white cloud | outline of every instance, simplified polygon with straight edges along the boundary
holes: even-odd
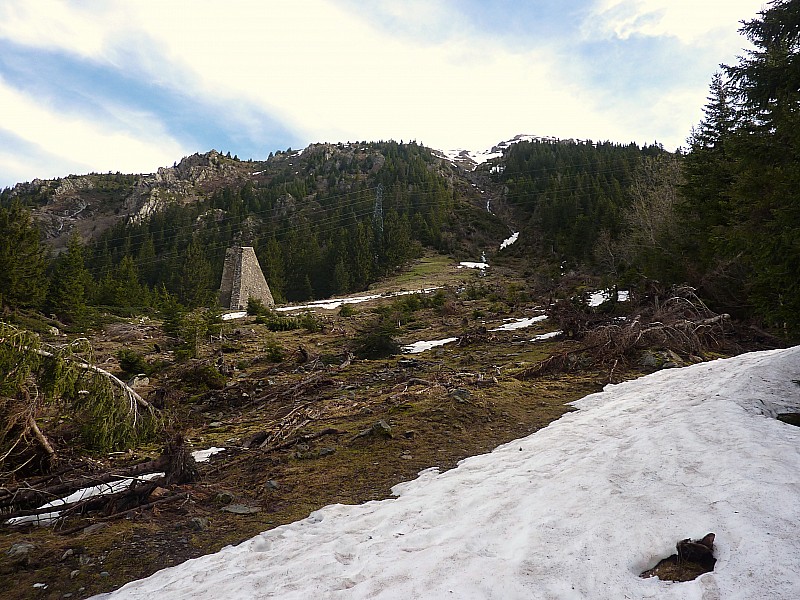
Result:
[[[126,24],[124,12],[110,10],[113,4],[98,3],[94,2],[78,4],[54,0],[5,0],[0,7],[0,37],[25,45],[53,50],[64,50],[85,58],[98,59],[102,57],[109,43]]]
[[[755,18],[763,6],[762,0],[600,0],[592,16],[585,24],[593,34],[610,35],[624,40],[632,36],[646,36],[651,37],[672,36],[687,44],[708,44],[718,42],[717,35],[736,36],[740,21]]]
[[[691,91],[685,82],[667,80],[658,88],[659,102],[641,102],[641,96],[612,89],[596,90],[574,76],[580,55],[563,53],[571,41],[559,40],[560,53],[547,46],[554,41],[533,40],[522,50],[464,20],[453,3],[415,0],[401,8],[386,0],[368,15],[352,2],[317,0],[294,2],[179,0],[168,2],[5,0],[0,8],[0,37],[21,45],[58,52],[120,70],[128,76],[172,89],[220,112],[218,128],[239,139],[266,136],[263,115],[269,115],[304,142],[390,139],[416,140],[440,148],[464,147],[485,148],[518,133],[645,143],[657,138],[669,147],[683,143],[692,124],[681,119],[698,112],[700,105],[681,108],[679,102],[703,103],[706,89]],[[4,127],[55,156],[79,160],[92,170],[150,170],[159,164],[169,164],[186,153],[155,114],[135,114],[102,98],[94,99],[108,115],[100,122],[30,99],[6,85],[0,91],[0,108],[16,118]],[[600,0],[583,33],[590,40],[669,36],[714,57],[711,66],[732,57],[743,40],[736,32],[738,19],[753,17],[762,5],[754,0],[705,1],[691,0]],[[424,35],[407,35],[420,27]],[[729,54],[715,55],[723,45]],[[271,139],[258,140],[270,149]]]
[[[30,147],[37,148],[47,157],[47,164],[52,167],[32,175],[40,177],[65,175],[65,172],[53,172],[53,168],[84,166],[86,171],[121,171],[130,172],[149,171],[174,161],[176,157],[186,154],[186,150],[162,130],[159,124],[147,115],[110,108],[121,117],[113,121],[99,121],[88,116],[75,113],[67,113],[55,106],[43,103],[10,87],[0,77],[0,101],[5,117],[2,130],[26,142]],[[21,172],[17,161],[8,162],[7,156],[0,162],[15,172]]]
[[[556,66],[542,51],[513,52],[490,38],[450,36],[443,40],[431,38],[425,42],[387,34],[366,21],[325,1],[308,1],[301,4],[202,4],[187,12],[174,3],[171,10],[154,12],[139,4],[138,23],[164,50],[166,59],[194,73],[195,93],[259,105],[297,130],[309,141],[360,139],[415,139],[434,146],[492,145],[503,136],[533,129],[542,134],[579,135],[582,127],[597,120],[589,103],[581,102],[579,86],[559,79]],[[614,136],[610,130],[595,133]]]

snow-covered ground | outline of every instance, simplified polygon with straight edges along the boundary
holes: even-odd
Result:
[[[557,138],[524,134],[519,134],[508,140],[497,143],[492,148],[483,150],[477,150],[460,148],[447,150],[439,150],[435,151],[452,162],[458,164],[465,165],[469,165],[473,170],[479,165],[494,159],[502,157],[504,151],[514,144],[523,141],[546,140],[553,141],[557,141]]]
[[[393,489],[397,498],[355,506],[333,505],[320,510],[301,521],[273,529],[243,543],[132,582],[107,597],[177,599],[311,598],[606,599],[800,599],[800,429],[775,420],[776,413],[800,408],[800,347],[790,349],[757,353],[671,370],[614,386],[575,403],[578,409],[528,437],[504,445],[488,454],[466,459],[457,468],[441,474],[432,468]],[[691,582],[673,583],[639,578],[639,573],[674,552],[675,542],[686,537],[696,538],[715,532],[716,569]]]

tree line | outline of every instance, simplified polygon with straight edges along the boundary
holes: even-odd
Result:
[[[788,337],[800,334],[800,78],[800,0],[776,0],[740,29],[753,48],[713,77],[703,119],[690,134],[686,148],[672,154],[657,144],[643,146],[606,142],[533,140],[511,145],[492,174],[521,223],[523,236],[508,252],[520,254],[555,274],[575,267],[621,284],[642,282],[689,283],[714,308],[785,331]],[[360,290],[428,247],[452,252],[463,217],[448,173],[427,149],[415,143],[365,142],[345,153],[332,146],[312,146],[300,155],[288,152],[275,157],[267,174],[238,187],[223,187],[192,205],[173,205],[139,224],[120,223],[87,246],[75,237],[59,257],[48,257],[26,208],[4,193],[0,199],[0,293],[2,305],[46,309],[67,320],[79,320],[87,304],[126,310],[170,306],[207,306],[215,300],[226,248],[235,243],[253,246],[276,299],[298,301]]]
[[[725,65],[713,76],[704,115],[687,140],[687,147],[671,154],[659,146],[618,145],[609,143],[532,141],[512,145],[504,158],[505,168],[497,177],[507,188],[509,201],[527,216],[527,232],[513,251],[526,253],[536,261],[585,269],[618,282],[690,283],[716,309],[759,322],[794,339],[800,334],[800,45],[800,0],[774,0],[755,19],[743,23],[740,31],[752,45],[734,65]]]
[[[139,223],[121,221],[87,245],[75,234],[58,257],[50,257],[25,206],[7,197],[0,207],[0,265],[9,265],[0,279],[4,305],[45,310],[70,323],[83,321],[88,305],[127,311],[178,305],[188,308],[213,305],[219,287],[226,248],[234,244],[253,246],[276,300],[300,301],[360,290],[418,254],[423,247],[444,248],[454,200],[452,185],[436,169],[430,152],[420,145],[379,142],[364,145],[364,151],[354,156],[340,153],[309,152],[297,166],[298,174],[278,167],[267,177],[238,187],[222,187],[202,200],[186,205],[175,204]]]

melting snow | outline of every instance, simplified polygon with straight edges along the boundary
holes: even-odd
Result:
[[[419,353],[430,349],[434,347],[440,346],[454,342],[458,339],[457,336],[443,339],[428,341],[419,341],[402,347],[402,351],[408,353]]]
[[[43,509],[51,507],[55,509],[65,505],[87,499],[95,496],[112,494],[123,491],[129,487],[133,481],[141,482],[164,476],[164,472],[158,472],[136,477],[126,477],[115,481],[81,489],[66,497],[54,500],[39,507]],[[56,510],[48,513],[11,518],[5,522],[9,525],[18,525],[30,523],[43,526],[50,525],[60,516],[60,511]]]
[[[339,307],[345,304],[356,304],[383,297],[396,297],[405,295],[420,294],[426,294],[441,289],[438,287],[432,287],[416,290],[392,292],[393,293],[378,294],[330,299],[315,301],[303,305],[299,305],[276,307],[275,310],[279,312],[283,312],[316,308],[327,309],[331,310]]]
[[[533,342],[545,340],[553,338],[563,333],[561,330],[557,330],[551,332],[540,334],[534,337],[531,341]]]
[[[225,448],[217,447],[211,447],[204,450],[200,450],[192,452],[192,456],[196,462],[205,462],[209,461],[210,457],[216,454],[225,450]]]
[[[293,311],[308,310],[316,308],[331,310],[338,308],[344,304],[356,304],[383,297],[395,297],[404,295],[419,294],[425,294],[441,289],[438,287],[430,287],[417,290],[396,292],[385,294],[375,294],[342,298],[336,298],[314,301],[300,305],[291,305],[276,307],[273,309],[277,312],[288,312]],[[247,311],[239,311],[223,314],[221,318],[224,320],[238,319],[247,316]]]
[[[496,328],[489,330],[490,331],[508,331],[526,328],[536,323],[547,319],[547,315],[540,315],[535,317],[514,319],[510,322]]]
[[[417,479],[392,488],[397,498],[358,505],[330,505],[297,522],[275,528],[236,546],[163,570],[102,597],[171,600],[235,599],[277,597],[285,600],[315,598],[380,599],[425,598],[494,599],[704,599],[718,598],[792,600],[800,597],[800,505],[797,486],[800,469],[800,429],[775,420],[776,413],[800,408],[800,347],[756,353],[669,370],[610,387],[574,403],[578,409],[528,437],[498,447],[494,452],[462,460],[458,467],[440,474],[435,468],[422,471]],[[690,582],[670,583],[637,575],[674,551],[676,541],[715,532],[716,569]]]
[[[459,263],[458,268],[469,268],[486,269],[490,266],[485,262],[475,262],[463,261]]]
[[[607,301],[611,298],[612,292],[609,290],[602,290],[591,293],[589,299],[589,307],[596,307]],[[625,290],[620,290],[618,293],[618,301],[624,302],[629,300],[629,291]]]
[[[500,250],[502,250],[507,247],[513,244],[517,241],[519,236],[519,232],[514,232],[511,236],[503,241],[500,246]]]
[[[248,315],[246,311],[238,311],[234,312],[224,313],[221,317],[222,320],[232,320],[236,319],[243,318]]]

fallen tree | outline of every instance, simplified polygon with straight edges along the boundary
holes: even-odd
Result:
[[[48,472],[58,460],[58,453],[42,424],[42,417],[57,408],[66,408],[71,422],[78,428],[79,434],[88,448],[102,451],[124,449],[154,433],[160,426],[160,413],[130,387],[113,374],[93,364],[91,347],[86,339],[78,339],[60,346],[44,344],[38,335],[0,321],[0,447],[0,482],[13,479],[16,473],[34,474]]]
[[[166,445],[158,458],[126,467],[100,471],[94,467],[94,471],[75,475],[69,470],[64,470],[54,483],[52,479],[42,478],[38,481],[28,481],[17,486],[0,489],[0,512],[3,522],[13,525],[17,524],[63,522],[71,517],[99,512],[105,517],[110,517],[159,500],[150,498],[160,487],[164,496],[175,495],[166,489],[175,484],[192,483],[197,477],[197,466],[182,435],[176,435]]]
[[[633,360],[640,360],[644,352],[650,350],[664,351],[670,356],[700,361],[708,351],[735,353],[738,348],[729,338],[733,330],[729,314],[715,314],[696,295],[693,289],[687,286],[678,286],[665,290],[654,289],[634,302],[629,316],[610,315],[579,302],[564,300],[557,303],[548,311],[548,315],[577,345],[569,350],[549,357],[517,373],[515,377],[519,379],[531,379],[554,373],[595,366],[606,366],[610,367],[609,380],[613,379],[615,369],[622,363]]]

